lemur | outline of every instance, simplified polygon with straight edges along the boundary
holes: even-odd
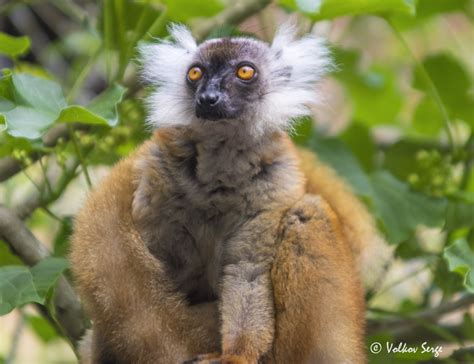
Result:
[[[246,37],[211,39],[198,45],[187,28],[175,24],[169,29],[173,39],[141,47],[145,78],[157,88],[147,100],[149,110],[148,123],[156,129],[151,139],[143,144],[134,154],[118,163],[91,195],[76,218],[70,258],[77,287],[93,322],[93,331],[83,342],[82,363],[224,363],[228,364],[289,363],[364,364],[364,300],[360,277],[361,267],[368,266],[366,256],[380,239],[371,216],[342,180],[310,152],[295,147],[287,133],[298,118],[311,113],[309,105],[318,100],[317,83],[331,65],[325,42],[309,34],[297,40],[294,27],[285,25],[280,28],[271,44]]]

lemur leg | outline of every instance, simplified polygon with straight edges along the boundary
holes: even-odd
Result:
[[[170,364],[179,363],[200,353],[219,350],[218,314],[216,304],[188,306],[184,296],[174,291],[172,282],[160,261],[152,256],[134,226],[130,213],[134,187],[131,182],[133,173],[133,160],[127,160],[120,163],[93,194],[86,206],[77,216],[70,257],[77,287],[84,301],[85,307],[93,322],[94,333],[88,350],[84,348],[82,362],[97,364],[111,363]]]
[[[345,241],[335,214],[324,200],[317,196],[307,195],[289,211],[283,220],[282,229],[282,240],[273,265],[272,276],[276,314],[276,333],[272,351],[268,356],[268,362],[283,364],[289,363],[302,364],[356,364],[365,362],[364,337],[364,308],[363,291],[360,284],[349,244]]]

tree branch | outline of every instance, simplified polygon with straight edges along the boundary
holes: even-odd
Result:
[[[402,330],[397,333],[393,336],[393,342],[404,342],[414,344],[419,344],[426,341],[431,344],[438,343],[445,343],[447,340],[446,334],[459,340],[461,340],[465,335],[463,328],[461,324],[455,325],[435,325],[439,331],[436,331],[427,327],[421,326],[417,327],[413,327],[408,330]]]
[[[247,18],[257,13],[268,5],[272,0],[243,0],[237,2],[221,11],[220,13],[211,18],[205,20],[201,20],[192,27],[193,32],[197,39],[202,40],[211,33],[213,29],[227,25],[237,25]]]
[[[36,238],[17,215],[4,206],[0,206],[0,235],[9,245],[16,255],[18,255],[25,264],[32,266],[50,255],[49,250],[41,243]],[[57,320],[65,334],[74,346],[83,335],[85,330],[85,322],[80,302],[68,281],[64,277],[60,277],[55,291],[54,300]]]
[[[382,331],[388,331],[397,336],[402,336],[411,332],[416,327],[425,322],[436,322],[444,315],[460,309],[465,309],[474,304],[474,295],[467,295],[457,300],[446,303],[435,307],[420,311],[406,317],[383,320],[369,320],[368,325],[368,333],[373,334]]]
[[[69,139],[69,132],[66,124],[59,124],[52,128],[43,136],[42,140],[45,147],[51,148],[56,146],[60,139],[67,140]],[[22,170],[21,162],[12,157],[5,157],[0,159],[0,182],[3,182]],[[37,152],[32,154],[28,156],[34,161],[36,161],[44,155],[44,153]],[[89,126],[78,124],[80,123],[74,123],[73,126],[75,130],[87,130]]]

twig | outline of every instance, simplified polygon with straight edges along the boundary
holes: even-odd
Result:
[[[448,325],[444,325],[436,324],[437,331],[425,326],[410,327],[408,330],[399,330],[396,332],[388,331],[391,337],[390,341],[394,343],[405,342],[408,344],[418,344],[425,341],[431,344],[440,343],[445,343],[447,340],[446,335],[461,340],[466,335],[462,324]],[[373,332],[369,329],[368,334],[370,335],[375,334],[376,336],[379,332]]]
[[[19,308],[19,313],[20,315],[17,323],[14,329],[11,346],[7,356],[5,359],[5,364],[12,364],[15,362],[15,358],[17,353],[19,343],[23,330],[25,324],[25,320],[23,310]]]
[[[50,255],[49,250],[40,242],[36,238],[26,226],[22,220],[12,211],[4,206],[0,206],[0,236],[6,241],[17,256],[27,265],[32,266]],[[62,276],[58,282],[55,292],[54,299],[54,303],[56,310],[56,318],[66,336],[74,347],[82,336],[85,330],[84,317],[80,303],[69,282]]]
[[[370,295],[369,299],[372,300],[376,297],[396,286],[417,275],[425,270],[431,266],[432,262],[430,260],[429,262],[423,265],[419,268],[392,282],[391,282],[385,286],[382,286],[384,282],[380,282],[380,284],[372,291],[372,295]],[[388,269],[385,269],[383,273],[387,273]]]
[[[75,152],[80,162],[86,181],[87,184],[90,190],[92,187],[92,182],[89,174],[86,160],[83,157],[83,155],[79,145],[79,143],[76,136],[75,135],[75,131],[72,125],[68,125],[69,129],[70,138],[72,142]]]
[[[258,13],[261,10],[270,4],[271,0],[245,0],[243,1],[238,1],[234,4],[224,9],[220,13],[209,19],[201,20],[192,27],[193,32],[198,40],[203,40],[216,28],[226,25],[237,25],[247,18]]]
[[[420,322],[435,322],[440,319],[444,315],[453,312],[457,310],[466,308],[474,304],[474,295],[467,295],[455,301],[449,302],[438,306],[438,307],[429,308],[404,317],[384,320],[373,320],[369,321],[368,330],[372,333],[383,331],[389,331],[392,333],[408,332],[413,328],[420,325]]]
[[[38,208],[43,206],[47,206],[59,198],[65,189],[76,176],[76,171],[79,164],[79,159],[71,159],[64,168],[63,173],[50,177],[51,190],[46,193],[42,194],[35,192],[31,195],[27,197],[15,207],[12,209],[18,217],[23,220],[28,217]]]
[[[44,165],[42,161],[42,158],[39,158],[38,161],[39,165],[40,165],[44,180],[44,183],[45,187],[49,193],[52,193],[52,188],[49,179],[47,175],[47,169]]]

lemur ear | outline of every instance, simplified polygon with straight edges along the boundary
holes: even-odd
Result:
[[[292,22],[285,22],[277,31],[271,46],[271,50],[273,54],[273,66],[280,69],[285,68],[286,70],[282,78],[282,82],[289,82],[292,87],[307,87],[316,83],[331,67],[331,60],[325,40],[316,36],[309,34],[304,36],[300,39],[296,39],[297,28]]]
[[[285,23],[278,30],[270,47],[269,76],[269,89],[264,98],[260,118],[270,124],[282,129],[291,129],[294,121],[303,116],[311,114],[311,110],[308,106],[319,102],[321,98],[318,92],[316,85],[323,75],[330,69],[331,63],[329,52],[324,40],[313,35],[307,35],[298,40],[296,36],[296,27],[290,23]]]
[[[174,24],[168,27],[172,40],[165,40],[152,44],[144,45],[139,48],[142,61],[142,77],[147,81],[158,87],[147,99],[148,111],[148,124],[153,128],[163,126],[169,126],[188,123],[193,115],[189,109],[189,105],[183,101],[187,69],[191,63],[197,49],[197,44],[191,33],[185,26]]]
[[[168,40],[160,41],[158,43],[142,45],[139,50],[143,66],[142,70],[142,74],[145,80],[157,84],[163,84],[172,80],[176,77],[176,72],[182,71],[183,67],[187,66],[189,60],[197,48],[197,44],[190,31],[187,27],[177,24],[171,24],[168,28],[172,41]]]
[[[178,44],[183,48],[191,52],[195,51],[197,47],[197,43],[192,34],[190,30],[186,26],[173,23],[168,28],[169,32],[172,37],[176,42]]]

